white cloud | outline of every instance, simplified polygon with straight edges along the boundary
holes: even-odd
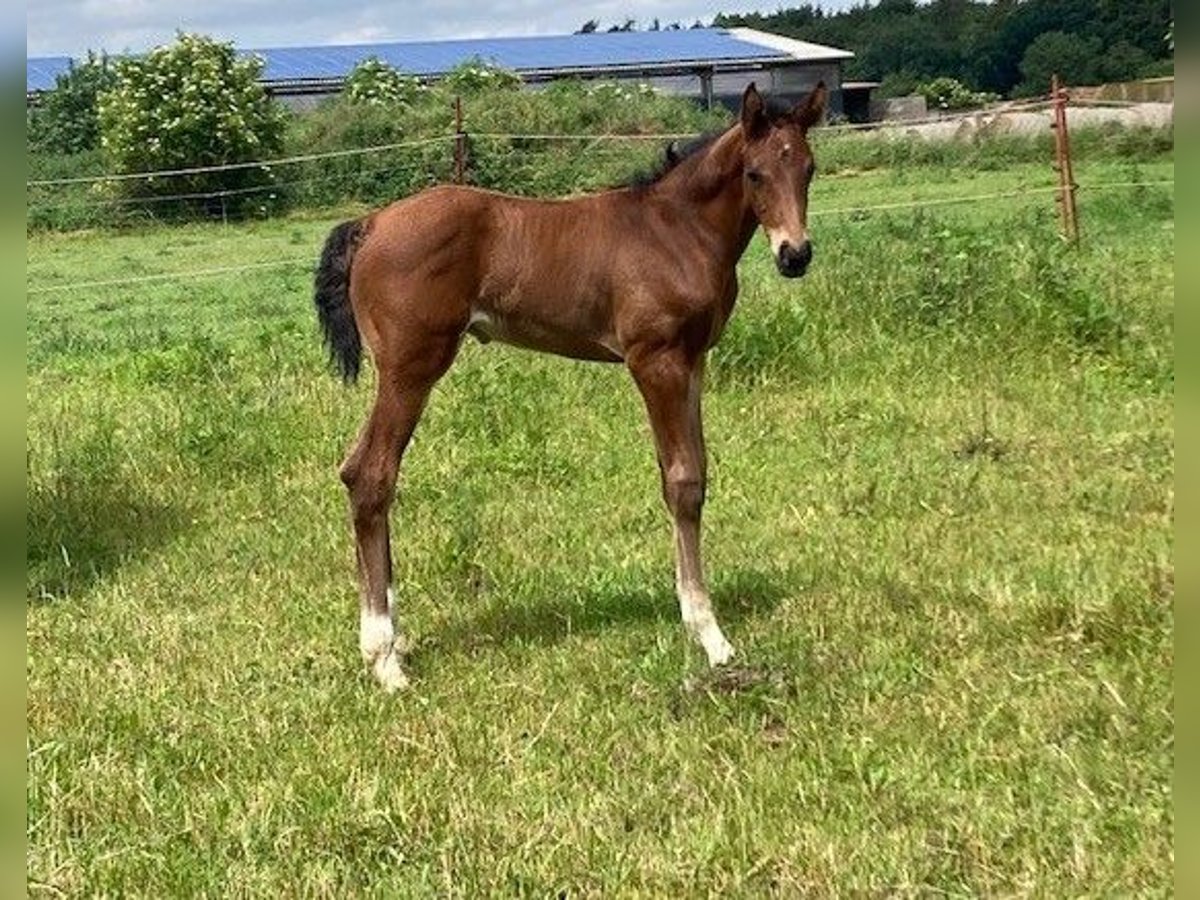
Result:
[[[333,33],[330,37],[329,43],[336,44],[351,44],[384,42],[398,39],[388,28],[376,25],[365,25]]]

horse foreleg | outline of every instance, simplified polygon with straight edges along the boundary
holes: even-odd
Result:
[[[640,358],[630,364],[631,371],[644,399],[655,438],[664,499],[673,518],[676,556],[676,587],[683,624],[705,651],[711,666],[723,665],[733,657],[733,650],[717,622],[703,576],[700,543],[700,525],[706,485],[706,461],[700,409],[703,357],[689,358],[680,350],[676,349]]]

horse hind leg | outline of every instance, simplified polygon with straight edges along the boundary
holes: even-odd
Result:
[[[364,661],[384,688],[390,691],[405,687],[407,682],[398,657],[404,648],[397,646],[392,616],[391,561],[388,515],[394,498],[398,469],[404,446],[406,429],[410,436],[421,410],[409,410],[404,402],[388,396],[381,391],[356,446],[341,467],[340,476],[348,491],[355,537],[360,594],[360,648]]]
[[[409,683],[400,662],[406,648],[403,637],[397,634],[393,621],[392,563],[388,515],[394,499],[400,463],[433,386],[452,360],[458,341],[427,347],[419,366],[380,367],[379,384],[375,404],[355,446],[341,467],[340,476],[348,491],[355,536],[360,592],[360,648],[364,662],[384,689],[390,692],[403,688]]]

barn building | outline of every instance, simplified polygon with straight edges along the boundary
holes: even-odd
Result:
[[[841,66],[853,53],[747,28],[697,28],[691,29],[479,39],[401,42],[246,50],[265,59],[262,81],[270,92],[294,106],[303,107],[342,89],[346,77],[360,61],[373,56],[408,74],[434,80],[465,61],[477,59],[516,71],[532,88],[555,79],[570,78],[635,81],[649,84],[662,91],[693,97],[700,103],[734,105],[747,83],[755,80],[761,88],[784,97],[798,97],[823,79],[831,92],[830,108],[835,114],[842,111]],[[53,87],[57,76],[72,65],[66,56],[27,59],[27,98],[34,103],[38,94]]]

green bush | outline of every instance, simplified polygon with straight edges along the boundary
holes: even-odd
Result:
[[[819,129],[813,132],[812,139],[820,170],[827,173],[887,168],[900,169],[918,167],[972,168],[978,170],[994,170],[1025,162],[1047,162],[1053,159],[1053,134],[1048,128],[1043,132],[1024,134],[982,129],[968,139],[933,140],[896,133],[858,133]],[[1174,147],[1172,127],[1132,127],[1112,123],[1072,130],[1072,153],[1076,160],[1118,160],[1132,163],[1160,159],[1171,154]]]
[[[27,138],[30,149],[40,152],[62,154],[73,154],[92,150],[99,146],[100,137],[97,107],[99,94],[112,88],[116,81],[116,75],[106,56],[96,56],[89,52],[87,60],[71,67],[56,78],[55,88],[45,94],[37,105],[27,110]]]
[[[225,165],[269,158],[281,152],[287,116],[258,83],[263,61],[255,58],[238,58],[232,46],[200,35],[181,34],[174,43],[156,48],[145,56],[125,58],[115,63],[117,81],[114,88],[100,95],[99,110],[102,143],[116,171],[123,173]],[[183,176],[134,179],[118,182],[126,197],[155,197],[222,193],[221,197],[197,197],[179,201],[183,209],[230,213],[261,204],[273,176],[264,166]]]
[[[1128,81],[1138,78],[1141,72],[1154,62],[1144,50],[1126,41],[1120,41],[1107,48],[1097,65],[1097,73],[1099,80],[1110,83]]]
[[[500,90],[518,90],[522,83],[520,76],[514,72],[488,63],[477,57],[461,63],[444,76],[441,83],[447,90],[462,94],[476,94],[487,91]]]
[[[917,85],[915,91],[925,98],[928,108],[932,110],[959,110],[979,107],[998,99],[997,95],[984,92],[975,92],[956,79],[948,77],[940,77]]]
[[[445,140],[341,158],[323,159],[288,169],[284,189],[290,204],[309,206],[359,201],[373,205],[388,202],[453,176],[454,98],[461,97],[468,139],[467,180],[472,184],[509,192],[547,196],[607,187],[658,161],[666,141],[587,141],[494,136],[498,134],[651,134],[705,131],[726,122],[723,112],[708,113],[687,99],[659,94],[645,86],[569,81],[555,82],[539,90],[512,90],[509,86],[481,89],[472,95],[458,91],[453,80],[443,80],[422,92],[403,108],[352,103],[345,95],[329,100],[312,112],[296,118],[290,137],[288,152],[317,154],[354,147],[374,147],[443,136]]]
[[[1066,85],[1085,85],[1094,83],[1098,80],[1097,63],[1102,57],[1102,46],[1099,38],[1060,31],[1049,31],[1041,34],[1029,44],[1019,65],[1023,80],[1014,93],[1020,96],[1039,96],[1049,93],[1051,80],[1054,75],[1060,76]]]
[[[358,64],[347,77],[344,94],[352,104],[381,106],[410,105],[428,88],[417,77],[403,75],[395,68],[375,57],[369,57]]]
[[[911,72],[906,70],[887,73],[882,79],[880,84],[875,93],[877,97],[883,99],[908,96],[916,93],[919,82],[919,78]]]
[[[1147,64],[1138,74],[1138,78],[1156,78],[1169,76],[1173,76],[1175,68],[1174,63],[1174,58],[1160,60]]]

